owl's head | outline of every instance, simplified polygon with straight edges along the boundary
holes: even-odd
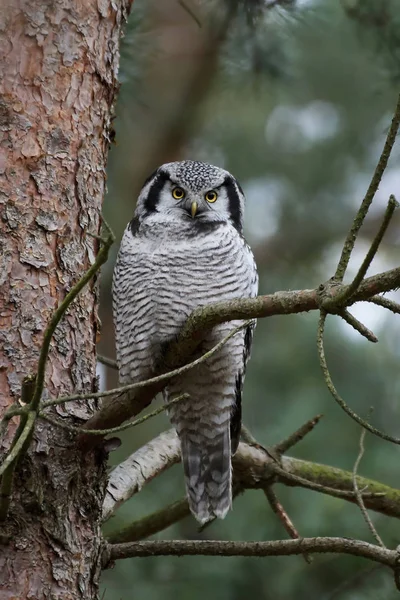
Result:
[[[227,171],[207,163],[192,161],[182,161],[169,163],[162,165],[146,180],[138,199],[135,216],[139,223],[149,220],[156,222],[190,222],[200,227],[204,225],[230,222],[240,233],[243,227],[244,194],[237,180]]]

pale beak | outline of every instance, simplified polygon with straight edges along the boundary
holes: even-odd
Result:
[[[198,206],[197,202],[192,202],[191,207],[191,214],[192,218],[194,218],[196,214]]]

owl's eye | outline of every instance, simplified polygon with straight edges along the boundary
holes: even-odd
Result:
[[[179,200],[185,197],[185,191],[180,187],[175,187],[172,191],[172,195],[174,199]]]
[[[208,191],[205,195],[205,199],[210,203],[214,203],[217,199],[218,195],[214,190],[210,190],[212,191]]]

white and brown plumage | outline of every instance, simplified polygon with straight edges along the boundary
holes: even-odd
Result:
[[[252,252],[242,236],[244,195],[236,179],[225,170],[205,163],[184,161],[163,165],[146,181],[138,199],[134,218],[125,230],[115,267],[113,285],[113,305],[118,365],[121,384],[144,380],[151,375],[161,357],[165,344],[177,335],[186,319],[195,308],[218,301],[256,296],[258,287],[258,276]],[[252,340],[252,326],[232,338],[217,354],[190,371],[170,381],[165,391],[166,400],[187,392],[191,397],[170,408],[169,415],[180,437],[188,500],[192,512],[201,524],[215,517],[223,518],[232,505],[231,456],[237,449],[241,424],[241,398],[244,375]],[[218,326],[208,333],[198,351],[198,357],[216,344],[239,322],[230,322]]]

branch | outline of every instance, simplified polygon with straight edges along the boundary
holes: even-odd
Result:
[[[368,514],[367,510],[365,506],[364,501],[357,482],[357,472],[362,458],[365,450],[364,445],[364,441],[366,433],[366,429],[362,429],[360,437],[359,446],[359,453],[355,462],[353,470],[353,485],[356,495],[358,504],[363,517],[367,525],[376,541],[382,548],[386,547],[378,533],[371,519]]]
[[[105,365],[112,369],[118,370],[118,367],[116,361],[108,357],[104,356],[100,354],[97,354],[97,359],[100,363]]]
[[[282,441],[275,445],[273,449],[279,455],[281,455],[298,443],[309,433],[312,431],[319,422],[323,416],[321,413],[308,421],[298,429],[292,434]]]
[[[339,313],[342,318],[352,327],[357,331],[370,342],[377,343],[378,339],[372,331],[370,330],[362,323],[357,319],[346,309],[345,309]]]
[[[399,96],[391,125],[387,135],[383,150],[368,189],[345,241],[334,279],[342,282],[353,250],[358,233],[362,225],[381,182],[382,177],[387,166],[396,138],[400,124],[400,94]]]
[[[169,409],[172,406],[180,402],[189,398],[189,394],[185,393],[165,403],[156,409],[145,415],[135,420],[116,427],[98,430],[86,430],[85,433],[89,435],[103,436],[117,433],[142,424],[146,421]],[[63,422],[59,419],[51,417],[51,416],[42,412],[39,412],[39,417],[55,426],[70,432],[73,433],[81,433],[81,427],[73,426]]]
[[[45,331],[42,345],[39,357],[38,366],[36,377],[36,383],[31,404],[31,410],[38,410],[44,386],[46,365],[50,347],[50,343],[56,328],[64,315],[68,308],[89,281],[91,280],[108,258],[109,249],[116,239],[104,218],[103,223],[107,231],[108,236],[105,240],[101,240],[103,243],[92,266],[88,269],[77,283],[68,293],[53,314],[49,323]]]
[[[288,514],[279,500],[271,485],[270,487],[265,488],[264,493],[271,508],[274,513],[278,518],[291,539],[298,539],[301,537],[298,532]],[[307,554],[303,554],[304,558],[307,564],[311,564],[312,558]]]
[[[330,374],[326,359],[324,347],[324,335],[326,318],[327,314],[324,310],[321,310],[318,327],[317,342],[317,346],[320,364],[327,387],[334,399],[344,412],[365,429],[378,437],[396,444],[400,444],[400,438],[394,437],[375,427],[361,417],[350,408],[339,394],[334,385]]]
[[[184,365],[190,356],[197,348],[208,331],[217,325],[232,320],[243,320],[269,317],[274,315],[293,314],[319,309],[321,302],[321,289],[278,292],[270,295],[262,296],[251,299],[240,299],[208,305],[194,311],[185,324],[176,341],[171,342],[166,349],[165,362],[163,369],[164,373]],[[142,389],[136,390],[135,394],[113,398],[112,402],[104,403],[103,407],[82,427],[81,446],[87,449],[98,442],[98,438],[85,436],[85,429],[99,429],[116,426],[136,415],[152,401],[156,394],[162,391],[167,381],[159,381]],[[349,306],[358,301],[367,300],[375,295],[392,290],[400,286],[400,267],[365,279],[348,303]],[[329,293],[333,296],[348,287],[339,284],[330,288]]]
[[[338,496],[353,503],[358,502],[354,493],[352,473],[344,470],[325,465],[283,456],[280,464],[260,447],[240,443],[238,450],[233,458],[234,476],[235,484],[241,489],[264,489],[277,482],[290,486],[305,487],[316,486],[320,492],[333,496]],[[105,521],[112,516],[120,505],[142,489],[145,484],[159,474],[180,461],[180,450],[179,441],[174,430],[163,433],[134,453],[111,472],[103,508],[103,520]],[[400,491],[370,479],[358,477],[358,482],[361,489],[368,489],[368,494],[363,494],[364,503],[368,508],[392,517],[400,518]]]
[[[161,434],[135,452],[123,462],[112,470],[110,476],[103,505],[103,522],[108,520],[116,511],[121,504],[127,500],[133,495],[141,490],[144,485],[174,464],[180,462],[180,444],[175,430],[171,429]]]
[[[173,503],[166,507],[130,524],[122,529],[105,536],[106,541],[113,544],[118,543],[123,543],[140,540],[164,530],[173,524],[190,515],[190,510],[186,497],[178,501]]]
[[[328,310],[339,307],[354,295],[363,280],[372,261],[378,249],[390,222],[396,209],[399,205],[393,195],[391,195],[389,200],[382,223],[369,249],[359,270],[354,279],[349,286],[334,298],[323,304],[323,307]],[[349,260],[351,251],[348,257]],[[400,102],[400,95],[399,97],[399,104]],[[355,223],[357,220],[356,216]]]
[[[368,302],[370,302],[383,307],[389,310],[395,314],[400,314],[400,304],[392,300],[385,298],[381,296],[372,296],[374,297],[368,299]]]
[[[62,404],[68,402],[77,400],[98,399],[111,396],[116,396],[131,391],[147,387],[161,383],[165,385],[171,378],[187,372],[207,360],[216,353],[233,337],[242,330],[248,327],[251,321],[247,321],[231,330],[229,334],[208,351],[197,359],[181,367],[152,378],[146,380],[125,385],[120,387],[105,391],[82,394],[76,394],[57,398],[43,403],[42,408]],[[99,435],[107,435],[102,430]],[[85,433],[89,433],[88,429]]]
[[[203,555],[214,556],[254,556],[259,557],[296,555],[308,553],[322,553],[345,554],[366,558],[380,563],[395,569],[398,556],[396,551],[387,549],[362,541],[347,538],[333,537],[319,537],[315,538],[303,538],[295,540],[286,540],[263,542],[245,542],[188,540],[146,541],[112,545],[107,547],[103,556],[103,568],[107,568],[111,561],[134,557]]]

